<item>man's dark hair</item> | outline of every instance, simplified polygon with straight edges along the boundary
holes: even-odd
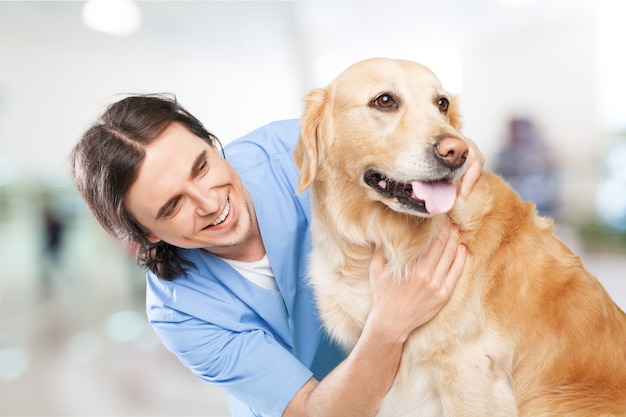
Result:
[[[176,247],[164,242],[152,243],[146,239],[146,231],[127,210],[125,204],[126,195],[137,177],[139,169],[145,157],[145,148],[174,122],[180,123],[197,136],[205,140],[213,146],[221,145],[218,139],[203,126],[201,122],[178,103],[175,96],[170,94],[132,95],[110,105],[98,120],[84,134],[79,142],[73,149],[70,156],[71,172],[74,183],[93,214],[106,231],[124,242],[136,242],[139,246],[137,256],[139,265],[146,267],[162,279],[170,280],[178,275],[185,274],[186,267],[193,265],[178,255]]]

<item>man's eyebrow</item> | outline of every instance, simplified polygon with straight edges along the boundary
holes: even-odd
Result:
[[[162,205],[157,214],[155,220],[160,220],[166,215],[174,201],[179,197],[177,196],[170,198],[165,204]]]
[[[207,158],[207,151],[203,150],[198,156],[195,160],[192,166],[190,174],[190,177],[193,178],[196,176],[199,171],[199,169],[203,162],[205,162]]]
[[[206,160],[207,156],[207,151],[203,150],[196,158],[193,163],[191,167],[190,174],[190,178],[193,179],[197,174],[201,165]],[[167,213],[173,202],[179,197],[177,196],[171,198],[165,203],[161,206],[156,216],[156,220],[161,220]]]

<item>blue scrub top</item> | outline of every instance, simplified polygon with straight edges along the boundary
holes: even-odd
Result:
[[[310,204],[308,192],[295,193],[299,172],[293,160],[293,150],[298,140],[299,128],[297,119],[271,123],[229,144],[225,149],[226,159],[237,171],[251,194],[265,247],[279,290],[275,291],[260,287],[247,280],[220,258],[202,249],[179,249],[182,255],[196,265],[187,274],[170,281],[162,280],[147,271],[147,313],[151,324],[166,347],[201,380],[223,387],[229,394],[228,402],[233,417],[266,416],[281,416],[288,402],[310,377],[320,380],[345,357],[340,348],[327,338],[320,323],[312,290],[307,280],[307,263],[311,245],[309,232]]]

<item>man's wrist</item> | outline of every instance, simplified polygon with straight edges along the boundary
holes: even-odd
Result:
[[[362,337],[367,337],[387,346],[389,348],[396,346],[402,347],[408,338],[410,333],[403,329],[401,324],[391,322],[385,317],[379,317],[375,312],[371,312],[365,324],[361,338]]]

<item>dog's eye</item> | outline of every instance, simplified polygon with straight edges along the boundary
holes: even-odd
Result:
[[[386,93],[375,98],[371,103],[371,105],[380,109],[387,110],[393,109],[397,108],[397,104],[393,97]]]
[[[438,105],[440,111],[444,113],[448,111],[449,107],[449,103],[450,104],[448,99],[444,97],[440,97],[437,101],[437,105]]]

